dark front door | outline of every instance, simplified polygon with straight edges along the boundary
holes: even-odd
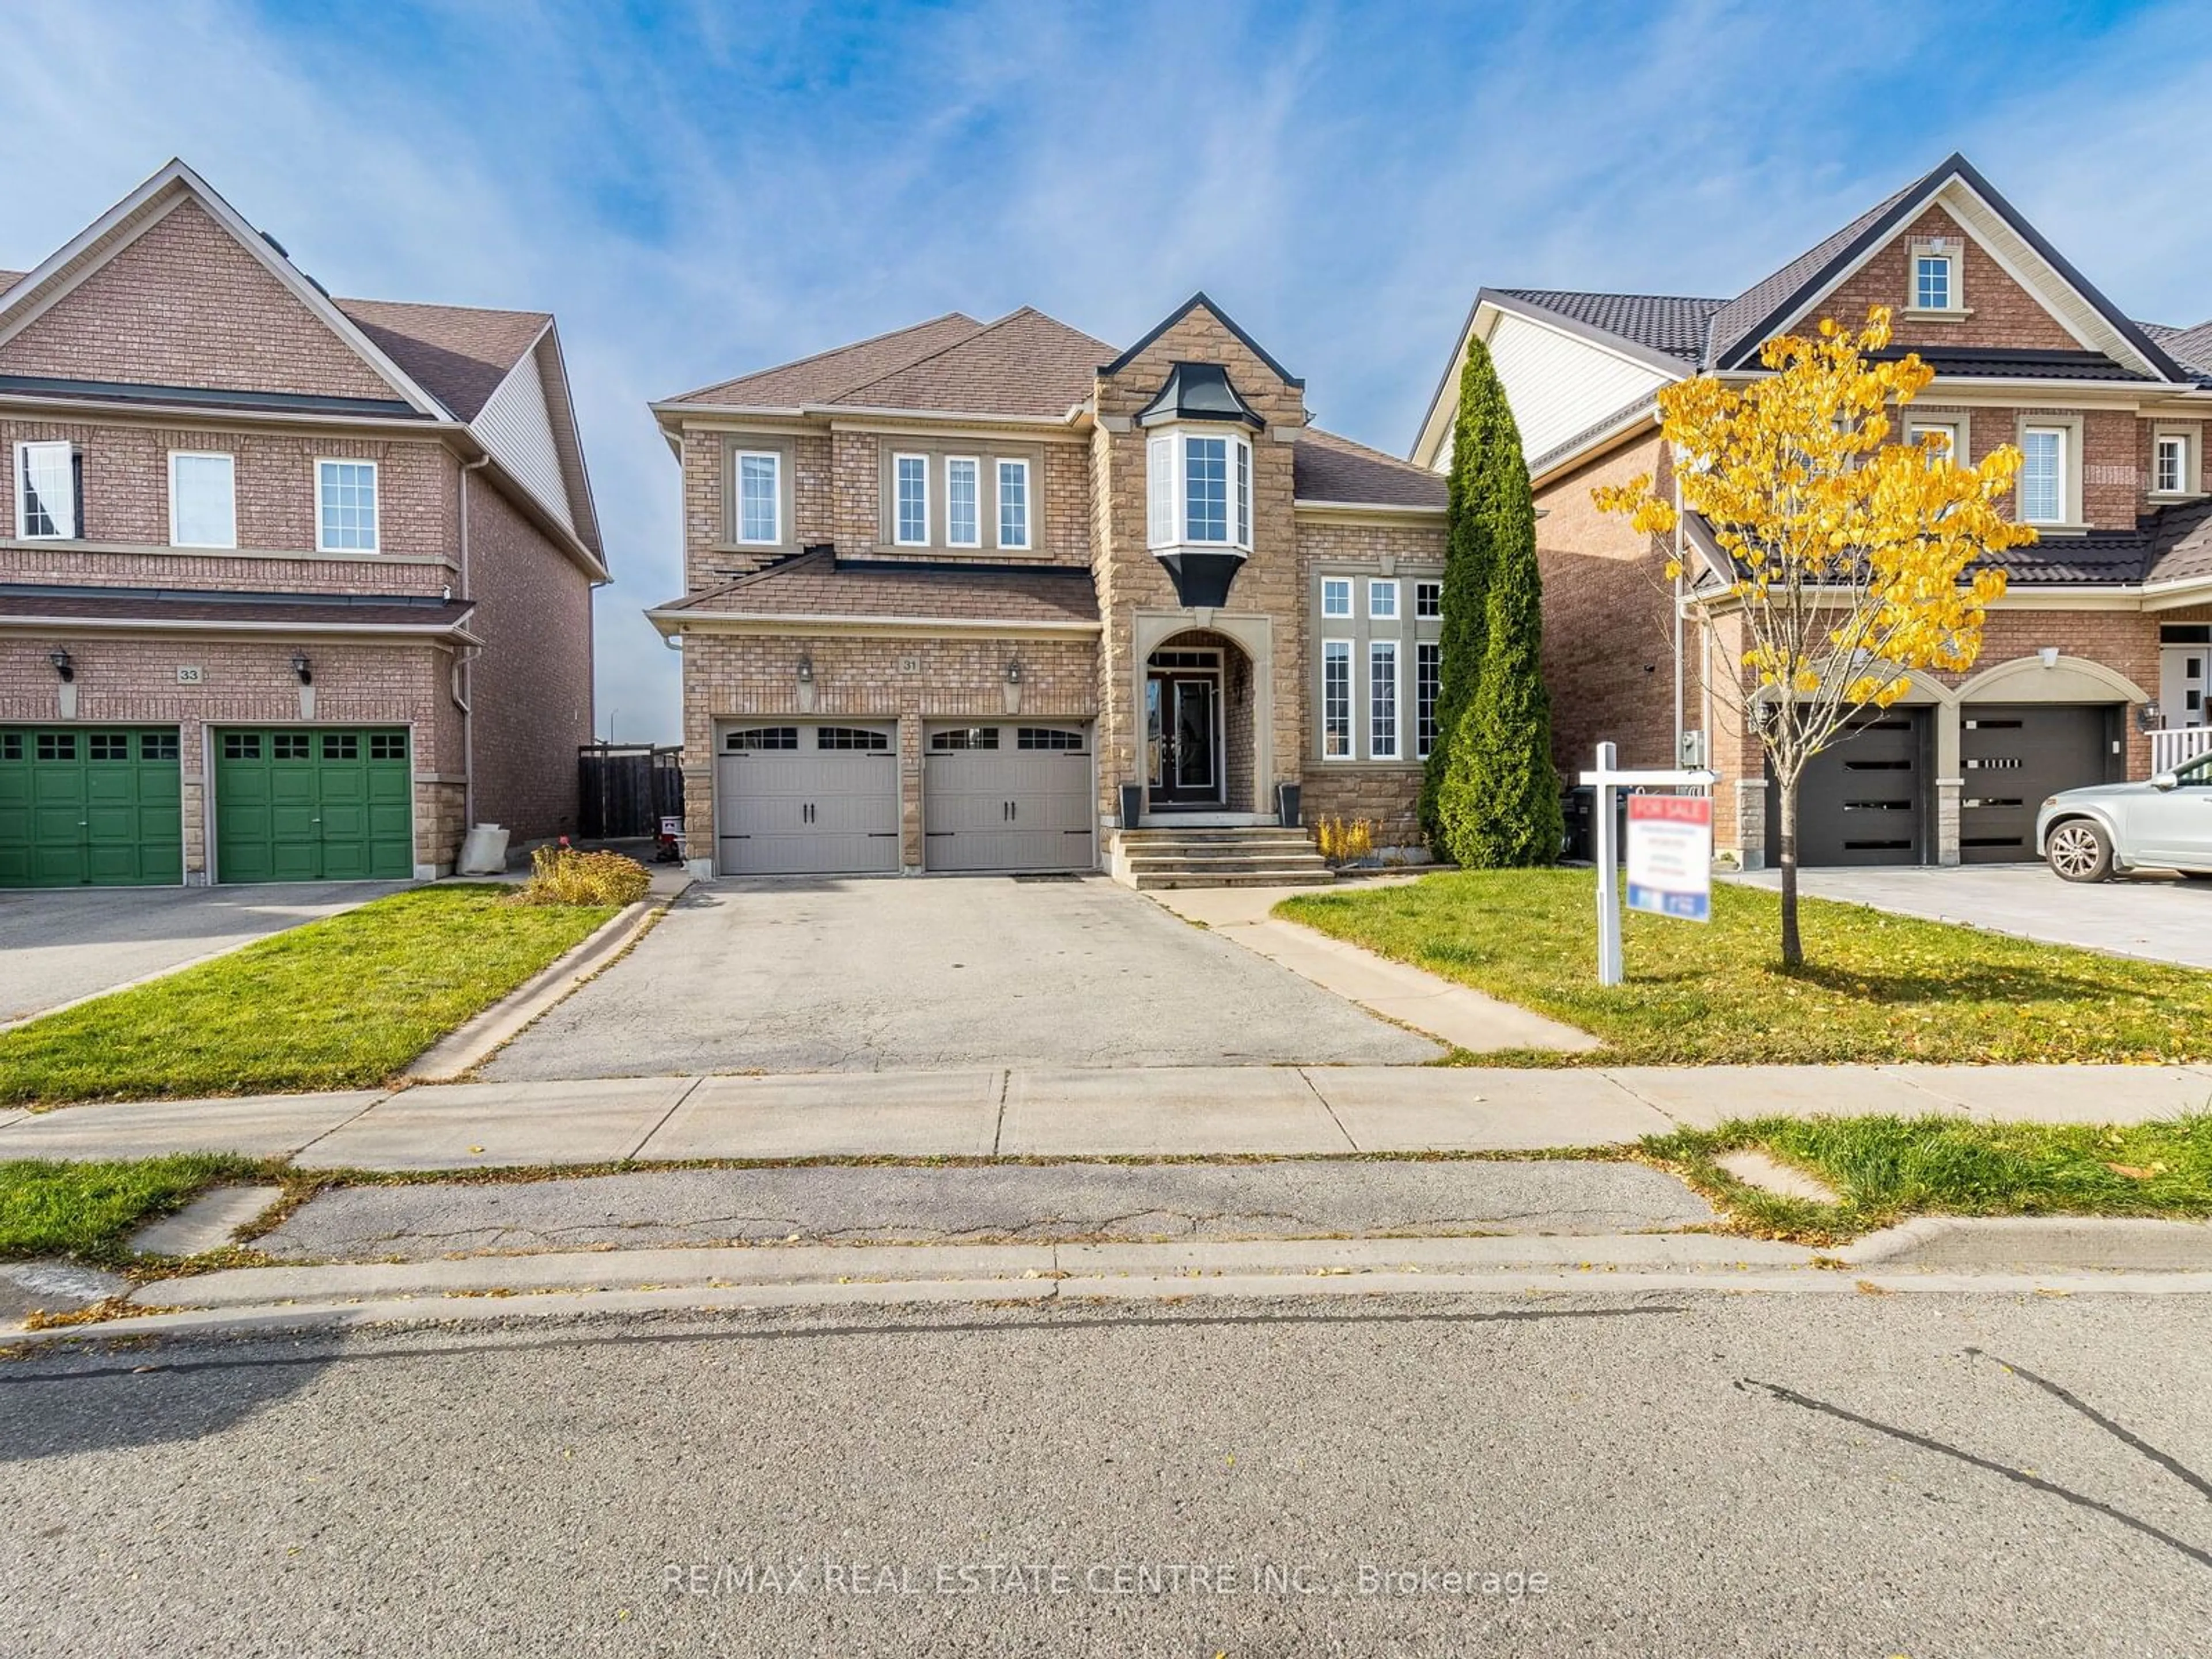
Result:
[[[1219,805],[1224,799],[1218,730],[1219,681],[1216,673],[1203,672],[1154,674],[1146,680],[1150,799],[1154,806]]]

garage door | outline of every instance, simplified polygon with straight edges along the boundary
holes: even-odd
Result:
[[[2039,805],[2051,793],[2107,781],[2109,752],[2118,734],[2118,706],[2049,704],[2005,707],[1968,705],[1961,712],[1960,860],[1964,862],[2034,861],[2034,822]]]
[[[220,730],[213,734],[217,879],[225,883],[409,878],[414,870],[409,732],[400,728],[275,728]]]
[[[0,887],[176,884],[183,879],[179,738],[177,728],[76,727],[0,727]]]
[[[1062,871],[1094,868],[1095,788],[1092,750],[1086,729],[1073,725],[963,725],[934,726],[927,733],[923,791],[926,866],[934,872]]]
[[[726,874],[893,873],[901,868],[897,744],[896,725],[748,725],[723,732],[715,769],[719,872]]]
[[[1925,710],[1895,708],[1858,717],[1849,734],[1808,762],[1800,782],[1799,861],[1802,866],[1908,865],[1929,861],[1930,854],[1925,836],[1928,765]],[[1779,848],[1778,792],[1770,789],[1768,847]]]

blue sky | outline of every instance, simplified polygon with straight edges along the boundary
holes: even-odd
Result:
[[[2106,291],[2139,318],[2190,324],[2212,311],[2212,43],[2200,4],[102,4],[9,3],[9,52],[0,55],[0,266],[28,268],[172,155],[181,155],[335,293],[554,310],[568,354],[616,583],[599,595],[599,725],[623,739],[676,735],[676,666],[638,612],[678,591],[678,474],[644,408],[648,400],[955,308],[984,319],[1031,303],[1109,341],[1131,339],[1201,286],[1297,374],[1325,424],[1401,453],[1480,283],[1732,294],[1955,149],[1963,150]]]

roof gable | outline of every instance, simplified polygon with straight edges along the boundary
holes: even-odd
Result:
[[[447,412],[262,234],[256,231],[182,162],[173,160],[0,296],[0,370],[27,376],[404,402],[418,414],[444,419]]]
[[[1141,338],[1097,371],[1102,376],[1109,377],[1121,372],[1194,311],[1202,308],[1288,387],[1303,391],[1305,383],[1302,378],[1292,375],[1201,289],[1158,323]]]
[[[1957,154],[1749,289],[1715,315],[1707,364],[1722,371],[1752,366],[1763,343],[1804,318],[1929,207],[1937,204],[2013,280],[2031,295],[2082,346],[2162,380],[2188,379],[2172,358],[2081,276],[1963,156]]]

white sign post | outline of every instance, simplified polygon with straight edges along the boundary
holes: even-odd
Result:
[[[1595,787],[1595,848],[1597,865],[1598,976],[1601,986],[1619,985],[1624,981],[1619,877],[1621,851],[1616,842],[1615,792],[1625,787],[1710,787],[1717,781],[1717,774],[1705,769],[1619,770],[1616,744],[1609,742],[1597,745],[1595,769],[1580,775],[1580,783]],[[1705,829],[1708,864],[1710,857],[1710,804],[1708,800]]]

